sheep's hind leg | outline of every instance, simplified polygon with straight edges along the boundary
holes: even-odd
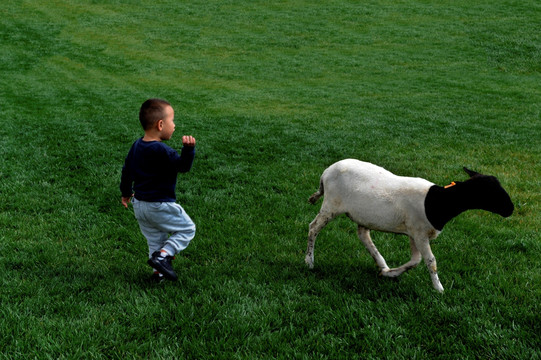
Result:
[[[337,215],[323,211],[320,211],[311,223],[310,222],[309,228],[307,248],[305,259],[305,263],[307,264],[310,269],[312,269],[314,264],[314,251],[315,241],[319,232]]]
[[[381,275],[389,277],[396,277],[409,270],[415,267],[420,263],[422,259],[421,254],[417,248],[414,240],[411,236],[410,238],[411,258],[408,262],[404,264],[399,267],[391,269]]]
[[[359,238],[371,255],[380,269],[382,274],[388,273],[389,269],[387,265],[385,260],[379,252],[373,242],[370,236],[370,230],[362,226],[358,226],[358,234]]]

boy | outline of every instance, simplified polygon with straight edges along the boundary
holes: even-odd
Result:
[[[122,205],[127,208],[132,196],[135,216],[138,221],[141,231],[147,240],[149,249],[149,257],[148,264],[154,268],[153,279],[161,281],[163,277],[174,281],[178,278],[171,265],[171,261],[175,255],[186,248],[195,235],[195,225],[180,205],[176,203],[175,189],[178,172],[188,172],[191,168],[195,153],[195,139],[191,136],[182,136],[183,147],[180,156],[178,152],[161,142],[170,139],[175,129],[174,116],[174,111],[170,103],[161,99],[149,99],[142,104],[139,115],[139,119],[144,130],[144,136],[134,142],[126,158],[122,171],[120,187],[122,198]]]

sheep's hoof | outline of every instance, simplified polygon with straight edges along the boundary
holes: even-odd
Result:
[[[379,273],[379,276],[385,277],[389,277],[389,275],[390,269],[388,268],[384,268],[386,269],[382,269]]]

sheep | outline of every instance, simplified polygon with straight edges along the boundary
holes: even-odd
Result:
[[[463,167],[470,178],[463,182],[452,182],[449,186],[442,187],[424,179],[398,176],[377,165],[353,159],[346,159],[335,163],[326,169],[321,176],[319,190],[308,199],[312,205],[324,194],[324,200],[319,212],[309,226],[308,241],[305,261],[309,268],[313,268],[314,260],[314,246],[317,235],[331,220],[341,214],[345,214],[358,225],[358,236],[381,270],[380,275],[387,277],[396,277],[418,265],[424,259],[434,287],[441,294],[444,289],[438,277],[436,260],[431,250],[429,242],[438,236],[447,222],[468,209],[483,209],[507,217],[513,213],[514,206],[509,196],[496,177],[481,174]],[[412,259],[397,268],[389,268],[385,261],[370,238],[370,230],[409,235]]]

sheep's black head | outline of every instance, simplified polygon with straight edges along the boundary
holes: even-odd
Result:
[[[489,211],[500,215],[504,217],[508,217],[514,212],[514,206],[509,195],[501,185],[499,181],[496,177],[482,174],[468,169],[464,166],[464,170],[470,177],[470,179],[466,181],[468,183],[472,198],[476,200],[477,208]]]

